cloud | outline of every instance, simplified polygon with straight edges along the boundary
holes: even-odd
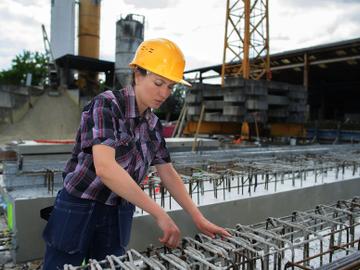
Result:
[[[41,24],[49,25],[50,21],[50,1],[45,0],[29,1],[21,1],[3,0],[0,5],[0,16],[1,20],[0,35],[0,60],[0,69],[7,69],[11,67],[11,60],[18,54],[22,53],[23,50],[37,51],[44,52],[42,36]]]
[[[23,16],[19,16],[19,13],[16,12],[8,7],[5,7],[0,9],[1,19],[4,22],[12,23],[16,22],[17,24],[25,26],[29,28],[31,28],[38,24],[38,20],[35,19],[37,18],[30,16],[33,14],[30,14],[27,16],[23,14],[21,15]],[[1,26],[4,27],[4,25]],[[1,32],[1,28],[0,30]]]
[[[359,1],[357,0],[324,0],[320,1],[306,0],[290,0],[292,1],[284,0],[278,0],[279,4],[287,8],[293,8],[298,10],[301,9],[305,9],[307,10],[315,8],[320,8],[318,7],[325,8],[334,5],[338,6],[349,5],[359,5]]]
[[[12,2],[17,3],[24,6],[40,6],[44,5],[44,3],[48,1],[45,0],[12,0]]]
[[[163,31],[167,29],[163,26],[156,26],[152,28],[154,29],[152,30],[157,31]]]
[[[225,26],[225,17],[226,1],[212,0],[200,0],[192,1],[190,6],[188,0],[154,0],[150,1],[138,0],[104,0],[102,4],[101,11],[100,50],[101,58],[110,61],[115,61],[116,20],[120,19],[120,14],[124,15],[131,13],[145,15],[145,38],[163,37],[168,38],[177,43],[184,53],[187,61],[187,69],[222,63]],[[271,53],[313,46],[336,41],[360,37],[360,0],[325,0],[321,1],[305,0],[273,0],[269,2],[270,22],[270,49]],[[49,36],[50,34],[50,18],[51,0],[0,0],[0,70],[10,67],[12,58],[25,49],[44,52],[41,28],[41,23],[45,24]]]
[[[175,6],[178,1],[174,0],[153,0],[149,1],[139,0],[124,0],[124,3],[128,5],[130,5],[136,8],[153,9],[164,8],[171,7]]]

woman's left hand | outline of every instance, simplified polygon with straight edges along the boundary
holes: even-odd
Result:
[[[217,234],[223,237],[227,237],[231,236],[231,234],[225,230],[225,229],[214,224],[205,218],[206,217],[200,216],[202,217],[197,217],[194,221],[195,224],[200,231],[206,235],[212,238],[214,238],[216,234]]]

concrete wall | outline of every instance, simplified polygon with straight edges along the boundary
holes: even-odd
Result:
[[[40,210],[48,206],[52,205],[54,201],[54,197],[49,197],[47,198],[38,198],[19,200],[15,200],[14,205],[14,224],[16,236],[15,238],[16,250],[14,250],[12,256],[15,262],[24,262],[35,259],[42,258],[45,251],[45,245],[42,239],[42,232],[46,224],[46,221],[40,218]]]
[[[72,102],[78,106],[79,106],[79,89],[76,89],[72,90],[69,89],[65,90],[66,95],[69,97]]]
[[[19,86],[4,85],[0,87],[0,123],[15,123],[20,121],[26,114],[32,106],[36,103],[40,96],[32,96],[29,94],[30,88]]]

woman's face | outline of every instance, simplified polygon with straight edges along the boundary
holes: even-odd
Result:
[[[142,75],[138,70],[135,70],[135,91],[136,99],[140,114],[141,114],[148,108],[152,108],[156,109],[160,107],[163,102],[170,96],[172,89],[176,83],[163,77],[150,72],[149,71],[146,75]]]

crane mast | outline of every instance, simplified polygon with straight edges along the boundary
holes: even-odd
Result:
[[[246,79],[252,79],[257,80],[265,77],[269,80],[271,79],[270,70],[269,47],[269,27],[268,4],[268,0],[227,0],[226,14],[223,62],[221,75],[222,79],[222,85],[224,85],[224,79],[229,76],[241,76]]]

